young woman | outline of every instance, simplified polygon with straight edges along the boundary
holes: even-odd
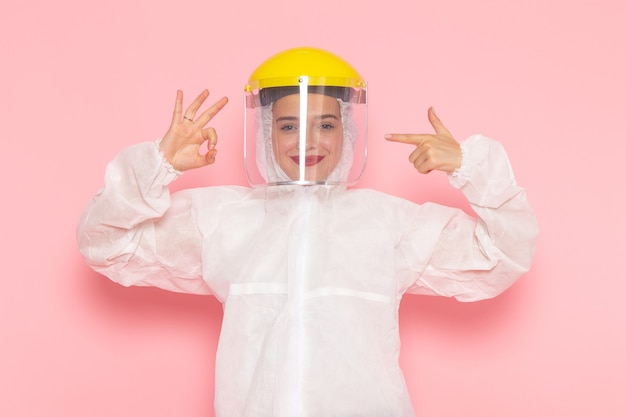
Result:
[[[134,145],[121,152],[107,168],[105,185],[86,208],[77,232],[81,253],[95,270],[124,285],[151,285],[174,291],[214,295],[224,304],[224,316],[217,356],[215,407],[217,416],[410,417],[413,413],[399,363],[398,306],[405,293],[438,295],[471,301],[497,296],[530,267],[537,233],[535,218],[522,189],[516,184],[505,152],[498,142],[476,135],[458,144],[431,109],[428,114],[435,134],[390,134],[387,140],[415,145],[409,159],[421,174],[436,170],[448,172],[451,185],[462,189],[477,217],[466,215],[462,210],[433,204],[419,205],[372,190],[348,188],[359,177],[365,161],[366,84],[353,67],[332,53],[312,48],[297,48],[275,55],[255,70],[246,86],[246,168],[252,187],[219,186],[187,190],[170,195],[167,187],[183,171],[215,163],[217,134],[208,124],[228,101],[224,97],[198,116],[198,111],[209,95],[206,90],[183,112],[183,93],[178,92],[171,126],[160,141]],[[208,143],[208,153],[199,151]]]

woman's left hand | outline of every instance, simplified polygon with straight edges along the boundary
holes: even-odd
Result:
[[[409,160],[419,172],[425,174],[434,170],[438,170],[451,173],[461,166],[462,154],[460,145],[454,138],[434,112],[432,106],[428,111],[428,120],[435,130],[435,134],[389,134],[385,135],[385,139],[389,141],[415,145],[415,149],[409,156]]]

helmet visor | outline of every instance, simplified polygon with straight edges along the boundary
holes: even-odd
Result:
[[[366,156],[367,123],[366,86],[325,85],[318,76],[314,85],[310,85],[308,76],[300,76],[296,85],[249,89],[245,94],[246,107],[245,111],[244,154],[247,175],[252,186],[291,184],[311,185],[316,184],[353,184],[358,180],[364,168]]]

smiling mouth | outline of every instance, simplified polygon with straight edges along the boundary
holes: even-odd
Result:
[[[305,166],[312,166],[316,165],[321,162],[324,158],[324,156],[318,155],[308,155],[304,157],[305,161]],[[292,156],[291,158],[298,166],[300,163],[300,156]]]

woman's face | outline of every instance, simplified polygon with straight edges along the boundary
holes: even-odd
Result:
[[[272,145],[276,160],[285,173],[293,180],[320,181],[325,181],[340,161],[343,137],[343,128],[340,109],[337,99],[321,94],[308,94],[307,119],[303,124],[300,120],[300,96],[296,94],[283,97],[274,102],[272,110],[273,117],[272,124]],[[302,150],[300,144],[300,129],[306,129],[306,144]]]

